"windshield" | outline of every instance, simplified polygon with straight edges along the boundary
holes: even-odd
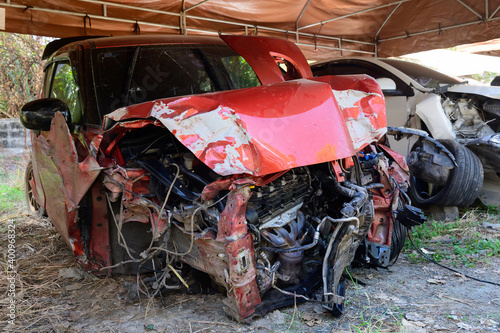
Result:
[[[96,50],[95,57],[97,64],[94,69],[96,92],[101,116],[121,107],[162,98],[234,89],[246,88],[258,86],[260,82],[255,73],[245,60],[226,45],[184,45],[148,45],[104,48]]]
[[[437,88],[444,84],[458,84],[462,82],[458,79],[436,71],[427,67],[417,64],[398,60],[388,59],[378,59],[389,65],[394,67],[404,73],[423,86],[427,88]]]

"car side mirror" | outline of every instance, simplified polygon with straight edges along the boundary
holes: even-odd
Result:
[[[500,76],[496,76],[491,82],[490,85],[493,86],[500,86]]]
[[[389,78],[378,78],[376,80],[380,87],[382,91],[387,90],[392,90],[390,91],[396,90],[396,85],[395,81]]]
[[[25,104],[21,109],[20,120],[23,126],[28,129],[39,131],[49,131],[52,120],[57,112],[61,112],[65,116],[68,126],[71,122],[71,118],[68,105],[61,100],[53,98],[43,98]]]

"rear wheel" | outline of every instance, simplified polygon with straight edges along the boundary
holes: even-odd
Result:
[[[25,176],[25,197],[28,213],[35,216],[40,217],[44,216],[45,211],[43,207],[37,202],[33,192],[33,189],[31,185],[31,181],[33,178],[33,168],[31,160],[26,167]]]
[[[439,140],[454,156],[458,166],[451,170],[450,174],[445,184],[441,186],[427,182],[415,177],[411,177],[411,185],[409,190],[409,194],[414,202],[420,205],[464,206],[472,204],[477,197],[482,186],[484,177],[483,167],[478,157],[471,151],[462,145],[452,140]]]

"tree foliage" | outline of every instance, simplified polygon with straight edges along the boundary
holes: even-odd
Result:
[[[1,32],[0,35],[0,57],[1,61],[0,82],[0,118],[15,118],[19,116],[19,111],[24,104],[38,97],[41,85],[43,70],[42,55],[45,45],[49,42],[48,38],[36,36],[8,33]]]

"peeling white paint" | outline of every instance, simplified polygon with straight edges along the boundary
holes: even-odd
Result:
[[[127,107],[124,107],[117,109],[107,115],[107,117],[113,120],[118,121],[124,116],[128,113],[128,111]]]
[[[156,117],[157,114],[161,114],[164,113],[169,114],[169,115],[174,113],[175,111],[168,108],[168,107],[164,102],[160,101],[154,104],[152,108],[151,114]],[[177,100],[179,101],[183,100],[181,99]]]
[[[377,129],[371,124],[369,119],[365,117],[361,117],[355,120],[354,119],[348,120],[346,124],[352,139],[354,148],[356,151],[360,150],[363,145],[367,143],[366,138],[369,137],[373,137],[378,139],[382,137],[386,133],[387,129],[386,127],[381,128]]]
[[[339,108],[343,111],[346,109],[358,109],[358,117],[356,118],[351,117],[352,112],[343,112],[346,119],[346,124],[353,142],[353,146],[356,151],[361,149],[363,145],[367,142],[367,138],[374,138],[379,139],[387,132],[387,127],[377,128],[371,123],[370,118],[366,116],[359,104],[362,99],[369,96],[376,96],[382,98],[384,97],[376,93],[368,93],[361,91],[349,89],[340,91],[331,89],[337,101]],[[374,118],[378,118],[378,114],[376,113],[371,114]]]
[[[368,93],[361,91],[349,89],[350,90],[344,90],[340,91],[336,90],[332,90],[339,107],[344,108],[342,109],[349,108],[359,108],[359,101],[364,98],[368,96],[374,96],[383,97],[376,93]]]
[[[211,111],[198,113],[193,109],[189,109],[174,117],[169,117],[178,111],[170,109],[168,105],[160,102],[155,104],[151,112],[152,116],[160,120],[164,126],[170,130],[195,156],[200,157],[205,152],[205,163],[209,164],[212,161],[219,161],[213,166],[213,170],[221,175],[227,175],[244,173],[248,173],[252,174],[255,170],[255,161],[252,155],[249,160],[250,167],[246,166],[242,161],[249,156],[241,156],[237,149],[243,145],[247,145],[246,150],[251,144],[251,138],[247,131],[241,126],[242,122],[241,118],[230,108],[225,106],[220,106]],[[221,143],[210,147],[208,145],[219,142]],[[212,154],[218,156],[213,158]]]

